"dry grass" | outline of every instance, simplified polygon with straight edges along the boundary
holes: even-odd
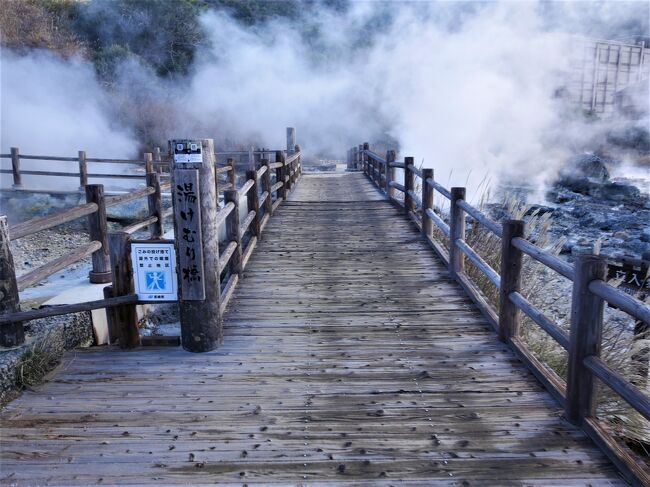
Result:
[[[16,366],[15,377],[15,381],[16,387],[20,390],[26,389],[32,387],[41,383],[46,374],[54,368],[59,363],[59,356],[50,343],[49,336],[46,335],[28,349],[21,357]]]
[[[650,396],[650,390],[643,363],[647,364],[650,345],[650,335],[634,337],[632,318],[619,311],[607,309],[603,332],[601,356],[606,363]],[[570,326],[570,301],[571,283],[532,258],[525,256],[522,274],[522,294],[545,314],[568,333]],[[598,390],[597,415],[607,423],[612,433],[633,447],[637,453],[647,457],[650,449],[650,422],[638,413],[608,387],[601,385]],[[551,235],[552,215],[548,213],[531,212],[531,207],[513,197],[508,197],[501,203],[507,219],[526,219],[526,239],[558,256],[565,239],[554,239]],[[566,379],[568,364],[568,354],[558,343],[522,312],[520,335],[533,354],[561,378]],[[473,220],[466,228],[466,242],[498,273],[501,263],[501,239]],[[499,291],[481,271],[466,259],[466,274],[497,313],[499,309]],[[449,250],[449,240],[434,225],[434,237],[445,249]],[[559,305],[549,305],[548,297],[559,294]],[[483,213],[488,195],[486,190],[478,206]],[[594,242],[594,254],[599,252],[600,242]],[[445,214],[444,208],[435,208],[436,213]]]
[[[73,34],[63,27],[62,17],[68,5],[72,4],[74,0],[2,0],[0,10],[0,39],[3,47],[19,50],[46,48],[66,57],[82,53],[83,47],[81,43]]]

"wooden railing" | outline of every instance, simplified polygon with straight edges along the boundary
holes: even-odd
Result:
[[[87,203],[54,214],[36,218],[8,228],[6,216],[0,218],[0,289],[7,290],[0,297],[0,346],[19,346],[24,340],[23,323],[35,319],[103,308],[107,308],[110,341],[117,340],[122,348],[131,348],[140,344],[135,306],[142,303],[133,293],[133,277],[130,271],[130,257],[126,252],[129,246],[130,234],[149,226],[151,240],[157,240],[163,237],[163,219],[172,214],[172,208],[162,211],[162,191],[170,188],[170,182],[160,184],[160,174],[153,172],[146,174],[147,187],[116,196],[105,196],[102,185],[86,185]],[[300,147],[296,144],[291,151],[275,151],[275,161],[261,160],[257,168],[246,172],[246,179],[238,190],[234,159],[228,159],[226,166],[215,168],[216,195],[223,194],[223,206],[217,214],[216,226],[226,225],[226,242],[219,257],[219,270],[222,275],[221,310],[225,308],[269,219],[295,185],[302,172]],[[104,299],[89,302],[52,306],[35,310],[20,311],[18,292],[40,282],[56,272],[88,256],[93,255],[93,269],[90,274],[90,282],[115,284],[104,288]],[[10,241],[81,218],[87,216],[90,241],[71,252],[16,279],[10,245]],[[106,208],[144,197],[148,198],[149,214],[145,219],[124,228],[119,232],[107,233]],[[240,222],[240,201],[245,195],[247,199],[248,215]]]
[[[144,153],[142,159],[94,158],[87,157],[86,151],[78,151],[78,157],[21,154],[19,148],[12,147],[9,154],[0,154],[0,162],[4,159],[11,159],[11,169],[0,168],[0,174],[11,174],[13,179],[12,188],[16,190],[34,190],[23,183],[23,176],[38,176],[78,178],[80,191],[89,184],[89,179],[114,179],[141,180],[146,178],[146,174],[155,172],[159,174],[162,181],[169,178],[169,169],[170,163],[167,156],[162,156],[160,149],[156,147],[152,153]],[[214,152],[219,161],[228,155],[226,165],[217,169],[218,173],[231,172],[234,179],[235,158],[245,157],[249,168],[259,165],[260,161],[277,151],[269,149],[256,149],[252,147],[246,151],[224,151]],[[44,170],[25,169],[20,162],[25,161],[48,161],[54,163],[77,163],[77,171],[65,171],[57,170],[56,165],[52,165],[52,169]],[[95,165],[121,165],[138,166],[144,169],[142,173],[113,172],[109,173],[95,172],[89,172],[89,163]]]
[[[507,343],[564,408],[567,419],[580,426],[617,466],[626,479],[634,484],[650,485],[649,473],[628,447],[616,440],[596,415],[596,378],[603,383],[646,419],[650,421],[650,400],[647,394],[605,363],[600,355],[604,304],[609,303],[639,321],[650,324],[650,305],[639,300],[606,283],[606,261],[598,255],[580,255],[573,266],[525,239],[525,221],[511,219],[499,225],[465,200],[465,188],[455,187],[448,190],[434,180],[433,169],[420,169],[415,166],[412,157],[405,157],[403,162],[395,162],[395,151],[388,151],[384,158],[372,151],[367,143],[349,150],[349,169],[361,169],[388,199],[403,210],[404,214],[416,224],[422,235],[493,327],[503,342]],[[571,326],[568,334],[522,295],[521,277],[524,254],[572,281]],[[568,373],[566,381],[535,356],[520,336],[521,316],[521,311],[547,333],[568,353]],[[501,267],[497,272],[465,240],[467,216],[501,239]],[[465,272],[466,258],[499,290],[499,308],[496,312]],[[447,221],[434,208],[434,191],[450,201],[450,209]],[[447,245],[433,236],[434,224],[447,241]],[[396,169],[404,169],[403,184],[396,181]],[[421,180],[421,193],[415,193],[414,177]],[[402,198],[397,198],[396,191],[402,193]]]

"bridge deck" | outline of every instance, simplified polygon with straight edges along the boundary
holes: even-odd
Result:
[[[357,174],[341,176],[304,176],[290,201],[279,208],[252,259],[227,313],[225,346],[209,354],[190,354],[177,349],[148,349],[129,352],[101,349],[78,351],[44,385],[13,402],[2,415],[1,483],[25,485],[216,483],[346,484],[389,485],[404,479],[418,485],[623,485],[610,463],[581,432],[563,420],[558,406],[491,330],[411,226]]]

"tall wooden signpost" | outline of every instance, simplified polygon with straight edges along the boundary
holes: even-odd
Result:
[[[216,224],[217,208],[217,199],[215,181],[215,160],[213,139],[201,140],[175,140],[170,142],[170,150],[172,158],[172,182],[179,293],[179,304],[181,324],[181,342],[184,349],[193,352],[205,352],[215,349],[222,341],[222,328],[220,312],[220,291],[218,229]]]

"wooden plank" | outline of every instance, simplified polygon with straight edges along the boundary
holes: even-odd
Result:
[[[416,229],[358,172],[340,176],[306,175],[266,225],[263,239],[257,241],[242,277],[233,273],[223,289],[224,345],[210,354],[189,354],[178,348],[146,348],[135,353],[110,350],[83,350],[70,355],[49,382],[10,404],[1,414],[3,446],[0,454],[5,482],[62,485],[113,484],[200,484],[419,485],[625,485],[610,462],[579,429],[562,418],[562,410],[509,348],[501,342]]]

